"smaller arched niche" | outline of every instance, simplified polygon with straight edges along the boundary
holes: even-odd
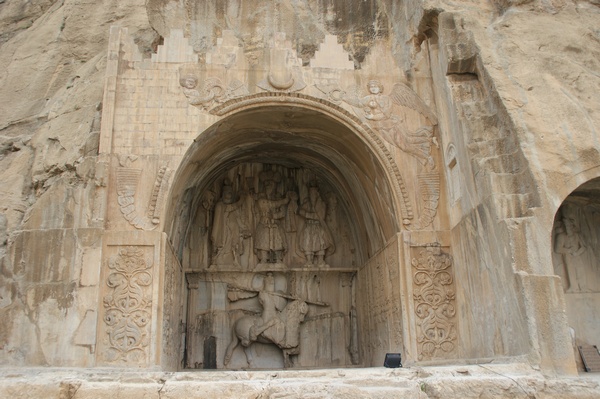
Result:
[[[175,180],[167,231],[185,272],[187,315],[184,367],[203,369],[237,369],[331,367],[366,365],[361,359],[361,342],[366,342],[377,332],[365,327],[362,337],[358,310],[375,285],[368,281],[357,282],[358,271],[384,248],[399,230],[401,217],[395,213],[396,205],[387,172],[364,139],[343,123],[321,112],[290,106],[270,106],[247,110],[231,115],[201,134],[186,156]]]
[[[571,193],[563,202],[555,215],[553,231],[553,263],[555,274],[561,277],[566,301],[568,321],[577,347],[597,345],[600,328],[600,178],[596,178],[582,185]]]

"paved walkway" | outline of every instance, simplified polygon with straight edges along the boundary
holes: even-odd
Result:
[[[283,398],[287,399],[306,398],[314,399],[333,398],[357,399],[361,398],[461,398],[522,398],[531,399],[600,398],[600,373],[584,373],[579,376],[545,376],[524,363],[453,366],[417,367],[395,369],[377,368],[351,368],[316,370],[156,372],[127,369],[0,368],[0,398],[23,399],[41,398],[48,399],[190,399],[203,398],[268,399]]]

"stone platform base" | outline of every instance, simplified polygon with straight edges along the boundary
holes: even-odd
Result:
[[[0,398],[23,399],[39,398],[50,399],[118,399],[231,398],[240,399],[309,398],[313,399],[334,398],[420,398],[524,398],[528,399],[567,398],[600,398],[600,373],[588,373],[575,377],[548,377],[524,364],[487,364],[483,365],[418,367],[396,369],[372,368],[277,371],[207,371],[170,373],[114,369],[0,368]]]

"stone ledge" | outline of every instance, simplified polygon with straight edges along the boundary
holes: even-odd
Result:
[[[109,398],[113,399],[230,398],[383,398],[397,397],[421,399],[430,398],[600,398],[600,373],[588,373],[575,377],[550,377],[544,375],[524,363],[457,366],[416,367],[396,369],[374,368],[356,368],[309,370],[235,371],[195,371],[170,373],[127,369],[0,368],[0,397],[19,399],[23,398],[92,399]]]

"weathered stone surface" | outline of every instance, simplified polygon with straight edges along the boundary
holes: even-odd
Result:
[[[572,344],[597,344],[600,272],[595,221],[600,191],[595,181],[600,175],[600,38],[598,1],[345,1],[211,2],[19,1],[0,1],[0,317],[0,352],[2,365],[91,367],[96,366],[155,368],[172,371],[188,368],[264,368],[378,366],[386,352],[403,352],[406,364],[478,362],[482,359],[523,359],[548,373],[573,374],[582,368]],[[459,397],[535,395],[592,397],[597,391],[596,380],[549,379],[515,364],[488,372],[487,366],[419,371],[334,370],[289,373],[139,374],[106,384],[103,372],[69,380],[48,374],[47,394],[59,397],[106,395],[119,385],[122,397],[226,394],[231,397],[379,397],[402,394],[414,397]],[[19,398],[21,382],[5,375],[6,393]],[[282,377],[283,385],[264,382]],[[317,381],[307,388],[304,377]]]
[[[517,363],[509,365],[498,365],[488,364],[480,366],[430,367],[391,370],[382,368],[333,369],[318,371],[186,372],[179,373],[137,372],[120,369],[109,371],[94,370],[22,369],[5,370],[0,375],[0,395],[17,399],[35,397],[54,398],[181,398],[275,398],[279,397],[302,398],[381,398],[396,397],[422,399],[429,398],[476,398],[517,397],[574,398],[591,399],[600,395],[600,382],[597,374],[586,377],[546,377],[522,364]]]
[[[168,36],[171,29],[180,29],[190,32],[191,45],[197,53],[203,53],[210,49],[225,30],[230,30],[243,44],[245,56],[255,60],[260,64],[269,40],[276,32],[282,32],[296,44],[299,57],[307,65],[327,33],[338,36],[346,51],[351,54],[356,66],[360,66],[377,38],[388,36],[388,16],[386,5],[370,0],[357,2],[335,1],[326,4],[318,1],[306,0],[295,2],[284,1],[274,5],[267,1],[258,0],[251,4],[236,0],[231,0],[216,4],[197,4],[192,1],[178,2],[159,0],[148,1],[148,16],[153,27],[163,36]]]

